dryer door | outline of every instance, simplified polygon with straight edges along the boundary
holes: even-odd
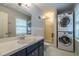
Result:
[[[67,27],[67,26],[70,22],[70,20],[68,16],[63,17],[60,21],[61,22],[59,22],[61,27]]]

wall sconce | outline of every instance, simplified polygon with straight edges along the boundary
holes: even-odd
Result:
[[[43,15],[39,16],[39,19],[45,19],[43,20],[47,19],[51,19],[53,16],[53,12],[48,12]]]
[[[48,19],[49,19],[49,17],[39,16],[38,18],[43,20]]]

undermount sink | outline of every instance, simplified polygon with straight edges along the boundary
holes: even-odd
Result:
[[[25,39],[19,39],[17,42],[21,44],[28,43],[30,43],[36,41],[36,38],[34,37],[25,37]]]

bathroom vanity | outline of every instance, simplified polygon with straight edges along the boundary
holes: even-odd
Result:
[[[6,42],[1,42],[0,45],[0,55],[3,56],[43,56],[44,54],[44,42],[43,37],[36,37],[36,39],[33,39],[31,36],[31,39],[27,39],[23,41],[25,42],[20,42],[19,44],[18,39],[5,41]],[[11,39],[11,38],[10,37],[10,39]],[[12,37],[12,39],[13,39],[13,38]]]
[[[44,53],[44,43],[43,45],[44,41],[42,40],[41,40],[37,42],[21,50],[11,55],[12,56],[43,56],[44,55],[43,51]]]

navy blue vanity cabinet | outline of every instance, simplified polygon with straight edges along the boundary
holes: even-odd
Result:
[[[26,48],[19,51],[11,55],[12,56],[43,56],[44,54],[44,40],[40,40],[42,41],[39,41],[27,47]]]
[[[28,47],[27,48],[27,56],[43,56],[44,54],[44,40],[42,40]]]
[[[38,48],[37,48],[33,50],[29,53],[27,53],[27,56],[38,56]]]
[[[24,50],[21,50],[11,55],[12,56],[26,56],[26,49],[22,49]]]
[[[38,53],[39,56],[44,56],[44,40],[41,40],[38,45],[38,51],[39,55]]]
[[[39,52],[38,54],[38,41],[37,43],[30,45],[32,46],[27,47],[26,51],[27,49],[27,56],[38,56]]]

